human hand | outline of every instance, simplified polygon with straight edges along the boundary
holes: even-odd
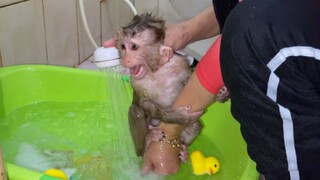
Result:
[[[158,175],[162,176],[176,173],[179,171],[180,163],[180,153],[185,149],[182,149],[180,140],[180,136],[176,134],[181,134],[181,132],[177,129],[177,125],[168,125],[162,123],[157,127],[149,127],[148,129],[149,131],[146,137],[146,148],[143,157],[143,161],[144,159],[143,165],[141,169],[141,176],[147,175],[147,174],[152,171]]]
[[[180,165],[179,152],[179,148],[173,147],[169,144],[167,143],[157,142],[153,142],[145,152],[144,155],[143,159],[144,161],[143,165],[141,169],[141,175],[144,176],[153,171],[156,175],[163,176],[177,173],[179,171]]]
[[[181,24],[176,24],[166,27],[166,32],[165,30],[166,35],[164,41],[164,45],[166,45],[172,48],[174,51],[179,50],[180,50],[186,47],[188,43],[187,34],[187,33],[185,30],[186,27],[185,27],[184,23],[179,23]],[[107,48],[110,47],[114,47],[116,46],[116,42],[115,38],[112,38],[104,42],[103,43],[103,47]]]
[[[103,46],[104,48],[115,47],[116,46],[116,42],[114,38],[112,38],[108,40],[104,42],[103,41]]]
[[[171,47],[175,51],[184,49],[188,44],[201,40],[205,39],[210,38],[220,33],[220,28],[217,20],[215,14],[213,6],[209,6],[197,15],[190,19],[180,23],[171,25],[167,27],[165,36],[164,45]]]
[[[178,23],[180,24],[175,24],[167,26],[166,29],[165,34],[164,45],[171,47],[174,51],[180,50],[185,48],[188,44],[188,34],[186,30],[187,27],[186,27],[185,23]]]

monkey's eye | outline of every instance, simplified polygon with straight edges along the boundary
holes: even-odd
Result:
[[[138,49],[138,45],[137,44],[133,44],[131,47],[131,50],[137,50]]]
[[[121,44],[120,48],[122,49],[120,50],[125,50],[126,48],[125,44]]]

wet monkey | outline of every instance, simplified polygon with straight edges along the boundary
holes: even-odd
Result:
[[[126,26],[117,34],[116,41],[120,54],[122,65],[130,70],[131,78],[131,83],[133,90],[133,100],[129,110],[129,124],[137,155],[142,156],[147,145],[148,147],[148,138],[146,141],[146,136],[149,130],[149,125],[156,127],[160,122],[178,124],[185,128],[181,134],[181,142],[186,145],[190,144],[193,139],[199,134],[202,126],[198,120],[203,112],[188,113],[186,108],[173,109],[171,106],[181,90],[187,82],[191,74],[187,61],[184,56],[175,54],[171,48],[162,44],[165,36],[165,20],[155,17],[150,14],[146,13],[133,18],[131,22]]]

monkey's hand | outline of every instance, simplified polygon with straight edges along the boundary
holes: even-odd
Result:
[[[204,111],[202,111],[190,112],[191,106],[183,106],[176,108],[169,107],[169,108],[162,107],[148,100],[145,100],[141,102],[141,104],[145,110],[149,112],[153,118],[158,119],[165,123],[178,124],[183,126],[187,126],[199,120],[199,118],[203,115]]]
[[[225,86],[220,89],[219,90],[217,96],[216,94],[216,99],[218,102],[222,102],[222,103],[227,101],[229,98],[230,93],[229,92],[228,90]]]
[[[178,124],[184,126],[188,126],[199,120],[201,116],[202,116],[204,111],[190,112],[189,110],[192,108],[189,106],[181,106],[183,107],[175,108],[170,108],[162,109],[158,110],[156,116],[159,116],[159,119],[166,123],[171,123]]]
[[[149,125],[148,128],[148,132],[145,138],[145,151],[149,148],[150,144],[155,141],[159,141],[163,140],[164,137],[165,139],[165,135],[163,131],[163,130],[157,127],[155,127],[151,125]]]

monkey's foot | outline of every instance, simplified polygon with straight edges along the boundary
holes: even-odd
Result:
[[[162,122],[158,119],[153,119],[155,118],[151,119],[150,125],[153,127],[156,127]],[[150,131],[150,128],[149,129]]]
[[[227,101],[229,98],[230,93],[229,92],[228,90],[225,86],[220,89],[219,90],[217,96],[216,94],[216,99],[218,102],[222,102],[222,103]]]
[[[188,158],[188,152],[187,148],[188,146],[184,144],[181,144],[181,151],[179,153],[179,158],[181,162],[186,162]]]

